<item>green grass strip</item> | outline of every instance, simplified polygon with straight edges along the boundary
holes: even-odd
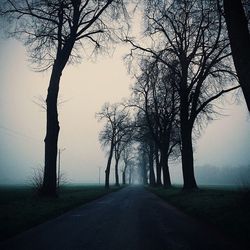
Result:
[[[168,189],[160,188],[151,188],[150,186],[149,190],[187,214],[204,222],[214,225],[227,235],[233,239],[243,242],[248,245],[250,244],[250,194],[249,190],[238,190],[226,188],[215,188],[203,187],[198,190],[188,191],[184,191],[180,188],[172,188]]]
[[[112,187],[108,192],[104,187],[95,185],[83,186],[64,186],[60,192],[58,198],[46,198],[38,197],[30,187],[24,186],[0,186],[0,241],[6,239],[32,227],[62,214],[76,207],[96,199],[110,192],[116,191],[121,188]]]

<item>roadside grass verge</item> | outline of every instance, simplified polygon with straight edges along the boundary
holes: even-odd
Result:
[[[250,248],[250,191],[247,189],[237,190],[237,189],[209,187],[202,187],[198,190],[190,191],[184,191],[180,188],[175,187],[170,189],[158,188],[153,188],[149,187],[148,190],[152,192],[187,214],[204,222],[215,226],[226,235],[232,239],[237,241]]]
[[[119,190],[121,188],[111,187],[108,192],[103,186],[91,185],[68,185],[61,188],[58,198],[44,198],[36,196],[32,187],[24,186],[0,186],[0,241],[4,240],[43,222],[58,216],[76,207],[96,199],[108,193]]]

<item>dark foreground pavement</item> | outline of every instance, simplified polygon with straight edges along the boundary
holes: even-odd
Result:
[[[19,235],[0,244],[0,249],[17,250],[99,250],[216,250],[233,249],[231,245],[217,233],[210,228],[204,227],[166,203],[159,198],[142,187],[129,187],[110,194],[104,197],[72,211],[46,223],[40,225]]]

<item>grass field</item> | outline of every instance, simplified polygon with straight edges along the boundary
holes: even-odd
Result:
[[[226,235],[232,239],[242,243],[244,245],[250,246],[250,190],[241,190],[226,188],[204,187],[194,191],[184,191],[180,188],[162,189],[164,188],[149,188],[149,190],[176,207],[188,214],[204,222],[215,226]]]
[[[0,186],[0,241],[12,236],[47,220],[60,215],[73,208],[84,204],[90,201],[98,198],[110,192],[120,189],[112,187],[109,192],[103,187],[95,185],[81,186],[71,186],[66,186],[61,189],[60,194],[58,198],[43,198],[36,196],[32,188],[25,186]]]

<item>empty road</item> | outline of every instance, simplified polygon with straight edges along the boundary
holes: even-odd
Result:
[[[149,192],[142,187],[127,187],[69,212],[55,219],[40,225],[0,244],[0,249],[13,250],[73,250],[210,250],[233,249],[230,244],[212,229],[201,225],[183,214],[153,194]]]

